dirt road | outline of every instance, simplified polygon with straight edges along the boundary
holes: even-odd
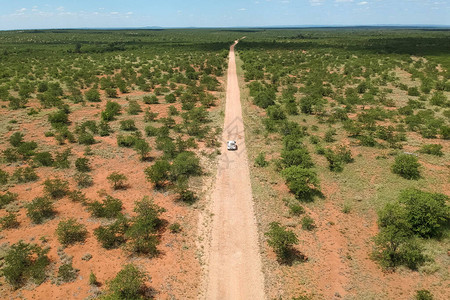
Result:
[[[224,128],[222,139],[222,152],[219,162],[215,186],[212,195],[212,209],[213,217],[211,235],[211,244],[208,255],[209,259],[207,283],[206,299],[264,299],[264,284],[261,260],[259,251],[256,220],[254,215],[252,194],[248,164],[240,99],[240,93],[237,79],[234,48],[234,44],[230,49]],[[225,143],[228,140],[236,140],[238,145],[238,151],[227,151]]]

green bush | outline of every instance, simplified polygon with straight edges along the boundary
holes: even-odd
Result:
[[[113,186],[113,187],[115,190],[120,189],[124,189],[126,186],[127,177],[123,174],[118,172],[112,172],[107,178],[107,179]]]
[[[146,104],[157,104],[159,103],[158,99],[156,95],[151,95],[153,96],[144,96],[143,98],[143,102]]]
[[[120,121],[120,128],[121,130],[130,131],[136,131],[137,129],[136,125],[135,124],[134,120],[128,119],[126,120],[124,120]]]
[[[138,115],[140,111],[141,113],[142,111],[142,110],[140,106],[136,100],[130,100],[129,103],[128,109],[127,111],[129,115]]]
[[[394,164],[392,165],[392,169],[393,173],[397,174],[407,179],[416,179],[420,178],[420,174],[419,170],[420,164],[416,156],[408,154],[401,154],[397,156],[396,156]]]
[[[47,255],[49,249],[43,249],[37,245],[24,243],[23,241],[19,241],[18,243],[14,244],[9,248],[4,257],[4,261],[5,265],[2,269],[2,273],[6,280],[13,288],[17,289],[27,282],[28,279],[32,279],[36,284],[41,284],[45,279],[45,268],[49,265],[50,261]]]
[[[93,272],[94,271],[91,271],[89,277],[89,284],[92,285],[97,285],[99,284],[96,276]]]
[[[128,229],[125,236],[130,239],[129,250],[134,253],[143,254],[154,256],[158,254],[157,245],[160,243],[156,234],[162,223],[161,219],[159,219],[159,215],[165,210],[153,203],[153,200],[145,196],[141,201],[136,201],[134,210],[137,214],[132,220],[132,224]]]
[[[84,95],[85,95],[86,100],[90,102],[101,102],[100,95],[99,91],[95,88],[91,88],[90,90],[86,91]]]
[[[316,227],[315,224],[314,220],[309,216],[305,216],[304,218],[303,216],[301,223],[302,221],[302,228],[305,230],[311,230],[315,228]]]
[[[70,192],[69,192],[68,196],[71,201],[73,202],[77,202],[82,204],[85,205],[88,203],[88,200],[85,194],[82,192],[78,190],[74,190]]]
[[[117,95],[117,90],[114,88],[107,88],[105,89],[106,95],[110,98],[117,98],[118,94]]]
[[[5,171],[0,169],[0,185],[4,185],[8,183],[9,177],[9,173],[8,173]]]
[[[7,191],[5,194],[1,195],[0,196],[0,209],[3,208],[10,203],[17,200],[18,196],[18,194]]]
[[[304,213],[305,213],[305,211],[303,207],[301,205],[297,204],[291,204],[290,206],[289,204],[290,213],[293,215],[298,216]]]
[[[117,274],[115,278],[108,282],[108,287],[111,294],[111,299],[141,299],[142,297],[144,284],[146,276],[145,272],[139,270],[138,268],[131,264],[128,264]]]
[[[147,142],[143,139],[139,139],[135,142],[134,147],[135,150],[140,156],[141,161],[144,161],[147,155],[151,150],[152,149]]]
[[[20,224],[17,219],[17,215],[12,213],[9,213],[9,214],[5,216],[0,218],[0,228],[3,230],[8,229],[17,228]]]
[[[78,223],[74,218],[70,218],[64,221],[60,221],[56,229],[56,233],[58,240],[62,245],[66,246],[74,244],[78,242],[84,242],[88,233],[86,227],[82,224]]]
[[[182,229],[180,224],[178,223],[173,223],[169,226],[169,231],[170,229],[171,233],[177,233],[181,232]]]
[[[59,199],[67,195],[69,191],[69,184],[67,181],[57,178],[53,178],[55,179],[48,179],[44,181],[44,190],[51,198],[55,199]]]
[[[70,163],[69,158],[71,154],[71,149],[69,148],[61,152],[57,152],[55,156],[55,160],[54,161],[53,166],[58,169],[66,169],[70,168]]]
[[[18,161],[20,157],[18,151],[17,153],[17,149],[13,148],[8,148],[3,151],[2,152],[4,158],[7,163],[17,162]]]
[[[265,234],[268,238],[268,244],[272,247],[278,258],[283,261],[287,259],[292,252],[292,246],[298,244],[298,239],[295,233],[291,231],[286,229],[286,227],[277,222],[272,222],[269,226],[269,230]]]
[[[416,291],[416,294],[414,298],[416,300],[433,300],[434,298],[430,291],[426,290],[427,289],[424,289]]]
[[[307,169],[300,166],[292,166],[287,168],[282,171],[282,176],[285,177],[286,182],[290,190],[296,195],[297,199],[304,201],[311,201],[316,194],[319,193],[320,186],[319,185],[319,180],[316,174],[313,170]]]
[[[447,204],[449,197],[443,194],[426,192],[415,189],[408,189],[402,191],[399,197],[400,203],[404,204],[406,209],[406,219],[411,226],[413,232],[425,238],[438,237],[442,235],[450,220],[450,208]]]
[[[78,270],[73,268],[72,263],[63,263],[58,269],[58,275],[57,275],[59,283],[65,283],[75,281],[77,277],[78,271]]]
[[[134,135],[120,135],[120,133],[117,137],[117,143],[119,147],[127,147],[129,148],[134,146],[139,139],[139,138]]]
[[[178,154],[175,158],[170,169],[170,177],[173,181],[180,180],[184,180],[192,176],[196,176],[201,175],[201,170],[199,158],[197,157],[195,153],[186,151]]]
[[[16,147],[21,146],[19,145],[24,142],[23,141],[24,134],[23,134],[20,132],[16,132],[12,134],[9,139],[10,144],[14,147]]]
[[[115,218],[121,216],[122,205],[122,201],[107,194],[103,200],[103,202],[95,201],[89,204],[88,209],[91,212],[92,216],[102,218]]]
[[[82,172],[79,172],[74,175],[74,179],[76,182],[79,188],[85,188],[89,187],[93,185],[93,180],[92,176],[86,173]]]
[[[443,156],[443,151],[442,153],[443,146],[439,144],[424,144],[426,145],[422,145],[421,149],[419,151],[422,153],[429,154],[437,156]]]
[[[151,182],[158,188],[163,186],[165,182],[169,179],[169,172],[171,168],[171,167],[170,163],[166,160],[162,159],[159,159],[151,166],[145,169],[146,178]]]
[[[91,170],[89,162],[89,159],[86,157],[80,157],[82,158],[78,158],[75,162],[75,164],[77,171],[82,172],[88,172]]]
[[[375,238],[375,246],[373,256],[384,268],[394,268],[400,265],[405,265],[412,269],[415,269],[425,262],[426,258],[422,253],[422,249],[418,241],[414,237],[414,233],[411,225],[408,221],[405,207],[397,203],[389,203],[379,212],[378,223],[380,231]]]
[[[267,162],[265,158],[265,154],[264,152],[260,152],[256,158],[255,161],[255,165],[260,167],[264,167],[268,166],[269,162]]]
[[[115,116],[119,115],[121,110],[121,106],[117,102],[111,101],[107,101],[107,103],[104,111],[101,112],[101,117],[103,121],[110,121],[114,120]]]
[[[39,178],[35,171],[32,167],[28,167],[24,168],[17,168],[14,172],[12,176],[12,180],[14,180],[19,183],[24,183],[36,181]]]
[[[78,143],[82,145],[92,145],[96,143],[96,141],[94,137],[91,133],[84,131],[85,132],[81,132],[78,136]]]
[[[37,143],[35,142],[22,142],[17,148],[17,153],[18,153],[23,156],[24,159],[27,159],[35,154],[34,150],[38,147]]]
[[[33,223],[38,224],[42,223],[47,219],[51,217],[55,214],[55,211],[53,207],[53,203],[48,198],[44,197],[38,197],[33,199],[30,203],[26,204],[25,206],[27,210],[27,216],[31,219]]]
[[[314,164],[310,155],[307,149],[305,148],[297,148],[292,150],[288,150],[284,149],[281,153],[282,162],[285,167],[298,166],[307,169],[307,168],[311,168],[315,165]]]
[[[38,152],[37,154],[36,152],[33,158],[34,163],[39,166],[52,166],[54,161],[53,162],[53,158],[50,152]]]
[[[113,224],[106,226],[100,226],[94,230],[94,234],[99,242],[100,242],[103,248],[108,249],[112,249],[117,247],[121,245],[126,242],[124,235],[128,227],[128,221],[123,217],[118,218]]]
[[[50,114],[49,113],[48,120],[51,124],[53,128],[60,128],[65,126],[69,124],[68,114],[63,110],[59,110],[55,112]]]

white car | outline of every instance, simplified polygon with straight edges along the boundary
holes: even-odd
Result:
[[[237,145],[236,141],[232,140],[228,140],[230,141],[227,141],[227,150],[237,150]]]

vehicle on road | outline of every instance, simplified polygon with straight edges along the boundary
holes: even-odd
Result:
[[[237,148],[237,144],[236,141],[232,140],[228,140],[230,141],[227,141],[227,150],[237,150],[238,146]]]

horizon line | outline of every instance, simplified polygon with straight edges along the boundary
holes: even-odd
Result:
[[[157,29],[161,30],[180,29],[300,29],[323,28],[374,28],[381,27],[404,28],[431,28],[450,29],[450,25],[424,24],[389,24],[353,25],[341,25],[335,24],[333,25],[275,25],[253,26],[203,26],[199,27],[195,26],[171,27],[157,26],[143,26],[135,27],[137,26],[111,27],[66,27],[68,28],[60,27],[38,28],[6,29],[0,29],[0,31],[18,31],[41,30],[144,30]]]

